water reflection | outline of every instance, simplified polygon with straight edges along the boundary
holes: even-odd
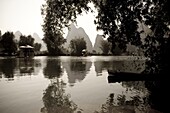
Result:
[[[49,59],[48,57],[46,66],[43,70],[44,76],[47,78],[51,79],[57,77],[57,78],[61,77],[61,74],[63,71],[61,67],[61,61],[58,59]]]
[[[96,74],[97,76],[101,76],[102,75],[102,71],[106,69],[109,69],[111,67],[112,63],[108,61],[95,61],[94,63]]]
[[[27,75],[31,75],[34,71],[34,59],[19,59],[19,65],[20,75],[22,76]]]
[[[71,102],[70,97],[67,93],[66,95],[64,88],[66,84],[62,81],[58,81],[60,80],[57,78],[51,82],[43,94],[43,98],[42,98],[44,105],[44,106],[45,107],[41,108],[41,112],[44,113],[72,113],[77,109],[77,105],[72,101]]]
[[[143,113],[147,113],[148,111],[148,105],[149,104],[145,103],[145,98],[141,98],[140,96],[136,95],[130,98],[132,99],[128,100],[127,99],[126,95],[122,94],[122,95],[115,96],[115,94],[113,93],[111,93],[104,104],[102,105],[100,113],[137,113],[135,112]],[[98,113],[100,112],[95,112]]]
[[[165,113],[165,109],[162,109],[163,105],[163,100],[157,97],[163,96],[164,95],[160,95],[159,91],[152,92],[153,90],[154,89],[150,90],[151,92],[148,92],[148,91],[145,85],[146,85],[145,81],[129,81],[127,82],[123,81],[122,84],[122,86],[126,88],[126,92],[122,92],[122,94],[115,95],[114,93],[111,93],[106,100],[106,101],[102,106],[100,111],[95,111],[95,113],[163,113],[163,110]],[[132,92],[131,93],[129,97],[128,92]],[[151,86],[152,88],[154,87],[152,86]],[[155,96],[156,95],[158,96]]]
[[[4,110],[5,108],[9,108],[8,105],[12,106],[11,109],[17,111],[17,113],[22,113],[16,108],[21,108],[21,111],[25,111],[28,104],[23,104],[24,102],[28,103],[37,102],[38,108],[33,104],[28,107],[33,109],[32,113],[37,113],[38,111],[44,113],[71,113],[75,112],[80,113],[122,113],[160,113],[157,111],[164,111],[164,101],[166,97],[163,92],[165,92],[163,84],[157,81],[125,81],[110,83],[108,83],[107,78],[107,70],[119,71],[138,72],[136,73],[142,72],[145,68],[145,61],[121,60],[114,60],[114,57],[103,57],[43,57],[42,59],[38,57],[26,61],[20,58],[8,58],[0,59],[0,78],[14,78],[17,76],[24,77],[28,75],[40,75],[32,78],[34,79],[19,79],[23,82],[13,82],[9,84],[6,82],[0,81],[1,85],[0,86],[1,90],[0,95],[0,101],[3,102],[3,107],[0,106],[0,111]],[[25,97],[29,97],[28,100],[22,102],[22,100],[25,100]],[[9,96],[13,103],[8,102]],[[23,105],[23,107],[17,106],[18,105]],[[16,104],[20,100],[20,104]],[[39,101],[42,99],[44,101]]]
[[[87,74],[90,70],[90,68],[92,64],[92,63],[91,61],[83,60],[79,60],[71,59],[66,62],[62,62],[63,66],[65,69],[68,77],[68,81],[70,85],[70,86],[74,86],[74,82],[75,84],[78,80],[79,82],[81,81],[85,78]]]
[[[3,58],[5,59],[0,59],[0,70],[1,78],[8,78],[8,80],[14,80],[14,77],[17,76],[24,76],[37,75],[41,68],[41,61],[37,60],[39,59],[34,60],[36,59],[32,59],[16,58]]]
[[[3,75],[4,73],[4,77],[10,79],[11,81],[14,76],[15,72],[14,71],[16,67],[17,63],[17,60],[12,58],[8,58],[10,59],[1,59],[0,62],[0,71]]]
[[[145,61],[143,60],[137,60],[121,61],[102,61],[98,60],[100,61],[95,61],[94,64],[97,77],[98,76],[102,75],[102,71],[105,70],[120,71],[125,72],[123,71],[127,72],[131,72],[140,73],[145,69]]]

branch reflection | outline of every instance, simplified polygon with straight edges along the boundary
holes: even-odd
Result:
[[[64,88],[66,84],[61,80],[60,82],[58,78],[52,81],[51,82],[45,91],[44,90],[42,101],[43,99],[44,106],[45,107],[41,108],[41,112],[44,113],[74,113],[75,110],[76,112],[77,106],[74,102],[70,100],[70,95],[65,93],[65,92]]]

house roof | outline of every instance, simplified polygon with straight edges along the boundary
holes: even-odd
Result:
[[[29,45],[25,45],[27,46],[20,46],[20,49],[30,49],[35,48]]]

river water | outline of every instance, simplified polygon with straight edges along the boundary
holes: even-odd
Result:
[[[143,58],[128,56],[97,56],[79,57],[63,56],[57,57],[37,56],[32,59],[28,59],[9,57],[1,57],[0,60],[0,113],[159,113],[159,109],[153,106],[156,100],[153,101],[150,99],[151,95],[150,90],[147,86],[145,81],[127,81],[108,83],[108,70],[119,71],[134,72],[138,73],[142,72],[145,68],[145,59]]]

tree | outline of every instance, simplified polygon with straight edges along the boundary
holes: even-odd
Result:
[[[73,55],[78,55],[78,56],[82,55],[82,50],[85,49],[86,49],[86,40],[85,42],[84,38],[74,38],[76,39],[72,39],[70,42],[70,47],[72,56]]]
[[[34,46],[34,51],[40,51],[42,45],[39,43],[35,43]]]
[[[110,43],[106,40],[102,40],[101,43],[101,47],[100,48],[105,56],[106,55],[109,53],[109,52],[111,48],[111,43]]]
[[[44,17],[44,26],[43,24],[44,37],[43,39],[46,44],[47,44],[47,48],[50,55],[59,55],[63,52],[61,51],[62,45],[65,42],[67,41],[63,38],[63,35],[62,28],[66,26],[67,21],[63,21],[67,19],[63,19],[65,18],[63,17],[67,18],[67,15],[65,15],[68,12],[64,12],[65,7],[63,3],[62,5],[62,2],[55,0],[46,0],[46,5],[45,3],[42,7],[42,14]],[[70,1],[68,1],[67,3],[68,5]],[[61,24],[65,23],[64,26]],[[64,17],[63,16],[64,14]]]
[[[15,54],[17,50],[17,47],[15,42],[14,41],[14,36],[13,32],[10,32],[8,31],[3,34],[1,39],[0,42],[4,50],[3,52],[8,54],[9,55]]]
[[[24,46],[28,45],[33,46],[34,44],[34,39],[31,35],[25,36],[26,35],[21,35],[20,38],[19,42],[19,46]]]

